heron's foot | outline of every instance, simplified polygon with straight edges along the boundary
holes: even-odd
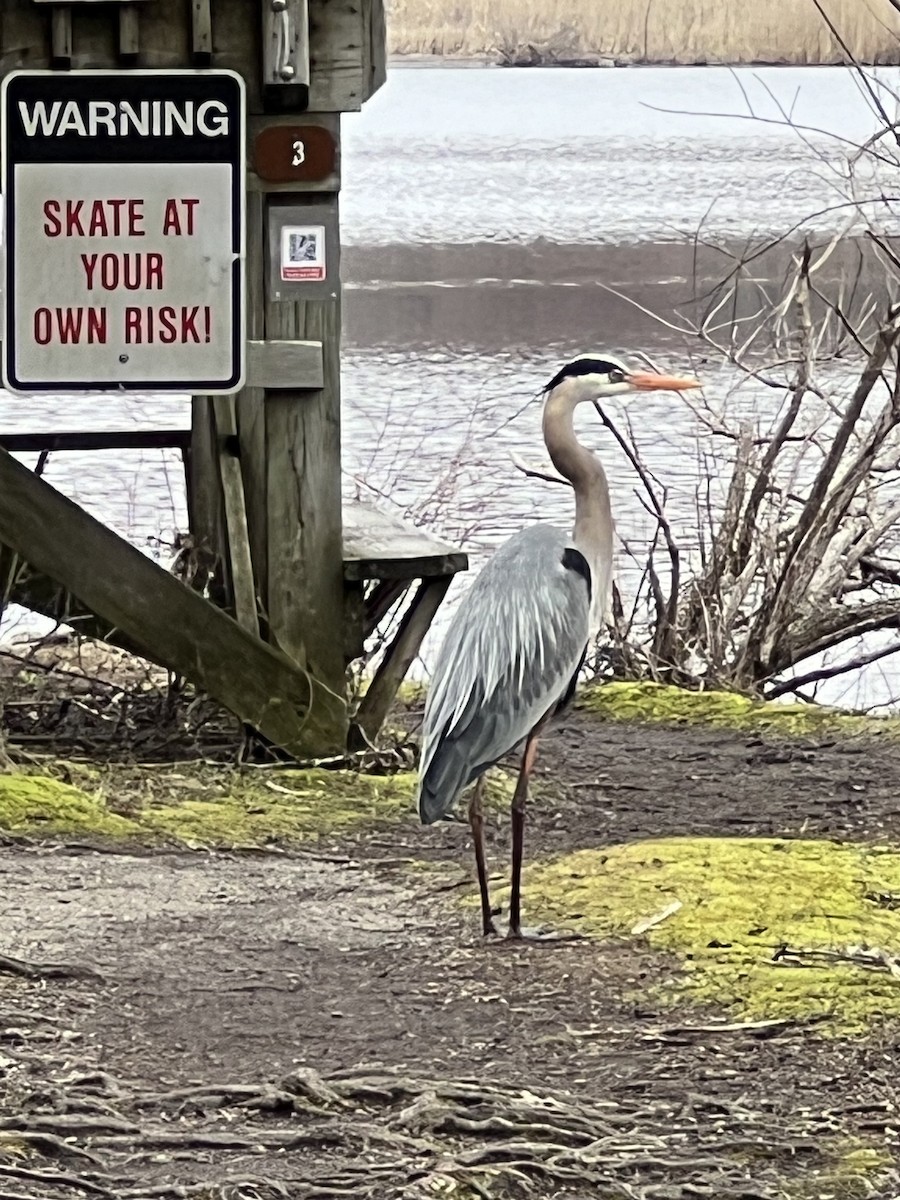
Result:
[[[564,943],[585,940],[584,935],[576,932],[561,932],[550,929],[522,927],[514,928],[510,926],[506,935],[506,939],[512,941],[547,943]]]

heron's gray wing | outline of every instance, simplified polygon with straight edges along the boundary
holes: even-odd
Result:
[[[516,534],[492,556],[461,602],[445,637],[426,704],[420,772],[419,812],[426,824],[438,819],[451,808],[461,789],[516,746],[565,694],[583,658],[588,639],[591,583],[588,566],[564,532],[541,524]]]

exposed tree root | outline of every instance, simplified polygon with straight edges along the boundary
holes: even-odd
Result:
[[[393,1194],[415,1199],[439,1195],[484,1198],[566,1194],[656,1200],[676,1194],[736,1200],[772,1200],[781,1193],[785,1173],[819,1169],[827,1159],[827,1146],[849,1114],[803,1112],[792,1120],[719,1098],[631,1085],[597,1098],[548,1089],[536,1091],[467,1079],[424,1079],[393,1072],[345,1072],[324,1076],[303,1068],[274,1084],[221,1083],[162,1092],[143,1092],[101,1073],[49,1077],[36,1095],[0,1121],[0,1174],[33,1189],[21,1195],[44,1197],[49,1187],[132,1200],[190,1197],[315,1200],[320,1197],[378,1200]],[[17,1140],[48,1163],[41,1167],[4,1162],[4,1141]],[[83,1174],[53,1172],[48,1166],[58,1157],[90,1163]],[[266,1171],[246,1169],[263,1158]]]
[[[75,979],[103,981],[103,976],[88,966],[57,963],[34,963],[0,953],[0,972],[28,979]]]

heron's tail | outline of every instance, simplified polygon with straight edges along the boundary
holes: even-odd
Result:
[[[422,824],[431,824],[445,817],[453,807],[460,793],[469,781],[469,763],[458,747],[443,741],[437,746],[434,754],[430,755],[424,771],[420,777],[418,795],[418,808]]]

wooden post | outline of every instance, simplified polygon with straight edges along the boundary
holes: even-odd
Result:
[[[63,548],[57,560],[41,536],[33,549],[22,539],[36,528],[25,508],[0,495],[0,538],[41,573],[26,584],[36,607],[59,612],[74,596],[95,615],[86,627],[172,667],[215,695],[274,742],[332,753],[345,745],[345,588],[342,543],[340,436],[340,294],[338,222],[340,112],[357,110],[384,80],[383,0],[155,0],[137,6],[78,0],[0,0],[0,75],[19,67],[116,68],[124,63],[166,71],[208,65],[237,72],[245,80],[248,113],[247,274],[248,385],[233,398],[193,397],[188,496],[192,541],[217,564],[207,597],[237,614],[240,626],[177,582],[161,582],[158,566],[130,555],[124,543],[39,489],[35,494],[46,514],[53,512],[86,556],[82,564]],[[328,227],[327,277],[312,288],[271,288],[271,222],[288,206],[300,224],[312,204],[308,219]],[[253,161],[253,143],[258,134],[269,134],[267,169]],[[309,710],[297,730],[297,680],[306,681]],[[110,563],[135,577],[121,594],[110,583]],[[197,643],[192,661],[184,628],[176,627],[183,615]],[[15,463],[1,452],[3,476],[16,480]],[[225,647],[238,647],[239,659],[230,678]],[[306,133],[309,154],[284,155]],[[251,661],[260,674],[256,684],[244,686]],[[208,637],[202,636],[204,610],[210,611]],[[259,707],[267,688],[271,703]]]
[[[340,451],[340,283],[336,282],[328,299],[295,302],[269,301],[266,306],[266,336],[318,340],[323,344],[324,387],[315,391],[282,390],[265,392],[265,409],[267,454],[268,574],[267,608],[271,640],[335,689],[344,678],[343,643],[343,592]],[[337,218],[337,197],[332,202],[335,222]],[[338,279],[336,263],[328,267]]]

